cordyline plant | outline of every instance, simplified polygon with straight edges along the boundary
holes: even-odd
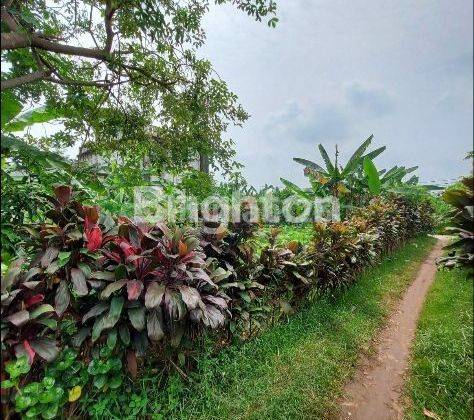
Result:
[[[371,264],[383,253],[390,252],[409,238],[428,230],[432,227],[429,204],[422,202],[411,201],[399,196],[394,196],[387,198],[375,197],[369,205],[356,211],[349,220],[341,223],[318,223],[314,224],[315,232],[311,253],[311,258],[315,270],[316,282],[319,288],[324,291],[333,289],[351,284],[362,269]]]
[[[305,252],[302,249],[301,244],[297,241],[292,241],[284,248],[276,246],[276,239],[280,232],[279,228],[274,228],[270,231],[269,238],[269,245],[262,250],[259,261],[262,267],[261,282],[266,285],[274,285],[278,292],[284,291],[297,292],[303,289],[309,288],[312,284],[313,270]]]
[[[347,222],[333,222],[327,223],[319,222],[314,224],[314,237],[313,246],[311,252],[311,258],[314,266],[317,288],[323,292],[347,286],[354,280],[355,271],[356,266],[362,266],[362,261],[359,261],[354,254],[358,244],[357,234],[354,228]]]
[[[132,346],[138,355],[143,355],[150,341],[158,342],[168,335],[173,345],[178,344],[189,323],[200,324],[212,328],[217,328],[223,325],[228,314],[227,305],[229,298],[222,293],[206,271],[206,256],[200,249],[198,239],[188,230],[178,228],[170,229],[162,223],[152,226],[144,224],[136,224],[126,218],[119,218],[118,233],[101,248],[101,257],[98,261],[100,277],[106,282],[99,295],[99,301],[92,306],[82,318],[83,327],[78,334],[77,341],[79,343],[91,334],[93,343],[104,338],[115,343],[117,335],[125,347]]]
[[[254,284],[259,275],[261,268],[257,267],[258,263],[255,257],[255,253],[253,248],[249,242],[256,228],[256,224],[249,221],[249,211],[244,202],[241,211],[241,220],[231,224],[231,229],[228,229],[219,222],[217,217],[212,218],[212,220],[204,220],[200,235],[200,243],[205,253],[216,261],[214,265],[219,268],[221,287],[229,291],[229,295],[233,300],[241,298],[248,300],[247,295],[249,289],[256,288],[261,288],[264,286]]]
[[[56,321],[52,316],[64,317],[65,313],[83,325],[73,340],[73,345],[80,346],[89,335],[93,343],[106,341],[114,348],[119,336],[121,345],[133,347],[138,354],[143,354],[149,341],[159,341],[166,335],[170,336],[172,344],[177,344],[189,324],[200,324],[212,328],[223,326],[228,315],[228,296],[220,291],[214,280],[223,279],[223,270],[211,266],[199,245],[199,241],[189,230],[169,229],[163,224],[152,226],[137,224],[126,218],[119,218],[118,224],[108,215],[99,215],[98,207],[84,206],[75,200],[70,186],[57,186],[54,197],[48,197],[54,207],[47,213],[50,222],[27,228],[32,237],[30,245],[37,254],[26,271],[16,266],[8,276],[8,281],[2,282],[2,311],[5,321],[2,325],[2,338],[19,353],[26,353],[32,361],[36,352],[49,361],[57,355],[57,348],[53,341],[46,342],[42,338],[48,330],[37,331],[37,325],[54,329]]]
[[[31,280],[21,268],[22,260],[12,262],[1,283],[1,328],[2,358],[4,362],[14,356],[19,357],[26,355],[31,365],[37,355],[48,361],[54,360],[58,353],[58,348],[55,341],[54,332],[58,322],[53,318],[54,308],[45,302],[46,283],[41,280]]]
[[[47,197],[52,202],[53,208],[45,214],[52,222],[29,228],[29,232],[32,236],[32,246],[36,249],[40,249],[33,261],[28,272],[28,278],[45,280],[48,288],[55,290],[54,303],[55,310],[58,316],[62,316],[70,306],[72,297],[80,298],[89,294],[92,289],[100,289],[103,284],[100,278],[94,275],[99,256],[98,251],[105,242],[113,237],[115,224],[112,218],[108,216],[103,216],[100,221],[97,207],[82,205],[74,199],[71,186],[59,186],[54,189],[55,197]]]
[[[230,298],[229,309],[232,315],[232,319],[229,325],[231,334],[238,330],[242,331],[241,337],[248,337],[259,328],[260,323],[257,319],[264,320],[270,310],[265,297],[266,287],[261,283],[264,267],[257,256],[251,240],[258,224],[251,221],[249,203],[242,202],[240,220],[231,224],[229,229],[220,223],[217,216],[204,220],[200,235],[201,243],[206,255],[210,256],[210,266],[221,290],[225,292]]]

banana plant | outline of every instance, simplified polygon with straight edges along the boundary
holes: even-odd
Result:
[[[334,162],[330,159],[326,150],[322,144],[317,145],[324,163],[324,167],[312,161],[302,158],[293,158],[294,161],[304,166],[304,173],[309,178],[312,188],[313,195],[322,196],[331,195],[337,198],[351,191],[352,179],[353,175],[362,169],[362,165],[365,159],[373,160],[385,150],[387,146],[383,146],[365,154],[373,139],[373,135],[370,135],[357,149],[345,165],[341,165],[338,161],[339,152],[336,145],[336,152]],[[298,189],[288,181],[282,178],[282,182],[287,186],[298,192]]]
[[[474,276],[472,269],[474,266],[474,232],[473,228],[474,216],[474,179],[472,175],[462,179],[460,185],[446,190],[442,195],[443,200],[454,208],[451,213],[452,226],[446,228],[446,232],[457,235],[457,239],[445,248],[455,250],[444,257],[437,262],[449,268],[459,265],[463,265],[471,268],[470,275]]]
[[[417,170],[418,166],[406,168],[403,166],[394,166],[383,174],[381,181],[384,185],[389,186],[395,186],[403,184],[416,185],[418,182],[418,177],[414,175],[406,181],[404,181],[405,176]]]
[[[381,191],[381,181],[378,170],[373,162],[369,157],[365,157],[363,163],[363,169],[366,176],[369,191],[374,195],[379,195]]]
[[[394,166],[388,170],[384,169],[378,171],[370,158],[366,157],[363,162],[363,167],[354,173],[351,179],[351,190],[360,194],[363,194],[368,191],[374,195],[378,195],[382,191],[402,191],[403,187],[418,185],[419,180],[418,176],[413,175],[407,180],[403,179],[408,175],[418,169],[418,166],[415,166],[407,168],[403,166]],[[432,186],[422,186],[426,189],[436,189]]]

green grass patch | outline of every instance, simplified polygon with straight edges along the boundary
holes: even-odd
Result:
[[[407,419],[425,419],[423,412],[424,408],[435,413],[442,419],[473,419],[473,292],[473,281],[467,278],[467,271],[462,269],[454,269],[450,271],[438,271],[434,285],[430,290],[420,318],[413,348],[409,379],[405,393],[411,401],[407,410]]]
[[[302,244],[306,244],[310,243],[314,233],[312,223],[306,223],[302,224],[283,225],[277,227],[280,231],[280,232],[277,238],[277,245],[282,247],[287,246],[289,242],[295,240],[301,242]],[[271,226],[265,226],[258,230],[255,235],[254,242],[256,246],[257,252],[268,245],[268,238],[272,228]]]

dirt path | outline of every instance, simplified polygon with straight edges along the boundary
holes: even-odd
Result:
[[[405,294],[397,309],[391,316],[386,326],[381,332],[376,341],[376,348],[373,356],[363,358],[359,368],[353,378],[346,386],[344,399],[341,403],[341,413],[338,419],[365,420],[384,420],[401,419],[403,415],[401,408],[400,397],[403,389],[404,373],[407,367],[410,346],[415,334],[417,320],[427,292],[434,278],[436,270],[435,259],[441,255],[443,246],[447,243],[447,239],[439,237],[437,243],[422,265],[415,279]]]

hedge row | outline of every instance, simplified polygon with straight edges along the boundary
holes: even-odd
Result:
[[[2,391],[3,401],[13,400],[17,411],[24,412],[27,416],[53,418],[64,404],[79,398],[82,388],[90,382],[100,389],[121,387],[124,364],[131,376],[136,376],[139,359],[147,354],[157,355],[157,349],[187,347],[205,328],[218,330],[221,337],[247,337],[258,331],[261,324],[293,309],[294,305],[306,295],[348,286],[360,271],[408,239],[432,228],[429,204],[398,197],[375,198],[367,207],[358,210],[344,223],[315,223],[313,243],[303,245],[293,241],[283,248],[276,246],[277,229],[272,230],[267,247],[258,256],[249,240],[256,227],[244,222],[225,228],[218,223],[206,222],[201,229],[169,227],[162,223],[147,225],[122,217],[115,219],[99,212],[99,208],[80,204],[69,186],[56,187],[47,223],[28,227],[30,249],[34,258],[12,264],[2,283],[2,322],[1,327],[3,388],[23,389],[19,392]],[[176,349],[171,355],[182,357],[183,353]]]

